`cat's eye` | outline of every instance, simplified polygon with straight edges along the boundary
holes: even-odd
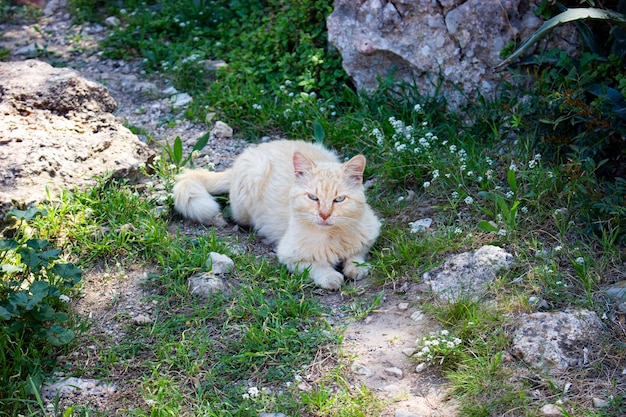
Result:
[[[337,197],[333,200],[335,203],[339,203],[343,202],[346,198],[345,196],[341,196]]]
[[[319,200],[318,197],[312,194],[308,193],[307,195],[309,199],[313,201],[317,201]]]

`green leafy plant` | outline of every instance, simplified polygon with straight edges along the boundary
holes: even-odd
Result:
[[[24,237],[24,233],[18,233],[14,239],[0,239],[0,333],[0,362],[2,370],[0,377],[0,392],[2,396],[14,401],[7,401],[6,407],[13,410],[19,408],[19,400],[11,397],[17,393],[33,393],[33,387],[38,388],[42,382],[42,373],[51,363],[49,355],[49,347],[58,347],[67,345],[75,338],[75,332],[71,327],[66,305],[72,290],[80,281],[82,273],[80,269],[73,264],[60,261],[60,250],[52,247],[47,240]],[[34,207],[24,211],[13,209],[8,214],[20,222],[22,227],[28,221],[44,213]]]
[[[193,165],[193,159],[194,153],[203,149],[206,145],[210,137],[209,132],[200,137],[200,138],[193,147],[191,152],[183,159],[184,155],[183,147],[181,138],[177,135],[172,146],[168,143],[163,144],[156,142],[163,150],[171,162],[178,167],[184,167],[191,161]]]

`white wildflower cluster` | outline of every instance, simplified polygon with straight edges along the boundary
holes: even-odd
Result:
[[[534,169],[538,164],[541,159],[541,154],[535,154],[533,158],[529,161],[528,166],[530,169]]]
[[[391,116],[388,120],[393,129],[393,133],[391,139],[394,148],[398,153],[405,152],[412,152],[416,154],[423,154],[428,152],[438,142],[438,137],[428,130],[428,122],[425,121],[417,128],[411,125],[407,125],[403,121]],[[384,133],[379,128],[374,128],[370,134],[376,138],[377,146],[383,146],[385,141]],[[422,105],[416,104],[413,109],[418,113],[422,113]]]
[[[432,333],[417,340],[418,351],[414,354],[420,361],[429,362],[437,361],[441,364],[446,360],[451,358],[459,350],[462,343],[461,339],[450,334],[450,331],[444,329],[439,331],[438,333]]]

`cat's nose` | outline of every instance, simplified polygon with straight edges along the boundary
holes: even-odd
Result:
[[[331,215],[331,213],[329,212],[319,212],[320,217],[324,220],[327,220]]]

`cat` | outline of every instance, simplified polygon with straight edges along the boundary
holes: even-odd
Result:
[[[232,167],[221,172],[213,172],[203,169],[186,170],[179,175],[173,188],[174,208],[184,217],[200,223],[211,224],[221,208],[211,195],[229,194],[232,216],[238,224],[251,226],[269,243],[276,245],[277,258],[292,272],[302,272],[307,269],[314,282],[322,288],[334,290],[339,289],[344,281],[344,277],[357,280],[367,275],[369,268],[364,264],[366,256],[379,234],[381,224],[366,200],[363,184],[363,174],[366,163],[366,158],[360,154],[341,164],[335,153],[318,144],[294,140],[277,140],[247,148],[235,161]]]

